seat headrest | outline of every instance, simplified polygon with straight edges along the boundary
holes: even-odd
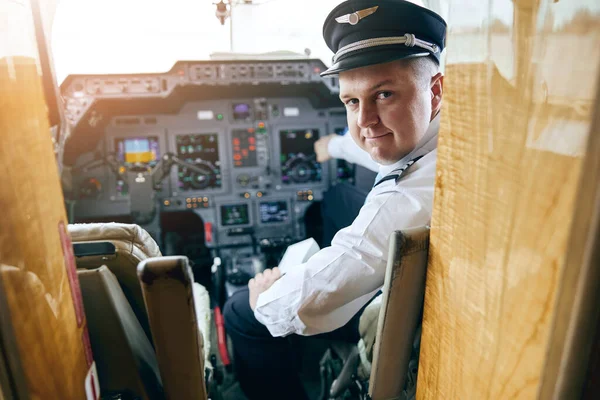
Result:
[[[118,241],[126,243],[130,247],[130,253],[134,252],[134,247],[138,249],[145,254],[148,258],[161,256],[160,250],[157,244],[147,232],[139,226],[134,224],[112,223],[90,223],[86,224],[69,224],[68,229],[73,243],[82,242],[105,241]]]
[[[87,246],[87,250],[94,250],[87,253],[76,251],[77,268],[95,269],[102,265],[106,265],[117,278],[126,296],[149,339],[152,340],[149,324],[143,297],[137,277],[137,266],[140,262],[149,258],[160,257],[161,253],[157,244],[146,231],[137,225],[117,223],[91,223],[87,224],[70,224],[68,228],[75,250],[78,246]],[[90,245],[108,245],[91,247]]]

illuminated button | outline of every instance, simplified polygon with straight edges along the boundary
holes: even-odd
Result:
[[[309,201],[312,201],[313,200],[313,196],[311,195],[309,195],[308,198]]]
[[[207,243],[211,243],[213,240],[213,230],[212,223],[210,222],[205,222],[204,224],[205,236],[205,240]]]
[[[258,124],[258,128],[262,129],[265,128],[265,123],[263,122],[259,122]]]
[[[164,203],[165,206],[170,206],[170,204],[171,204],[169,200],[165,200]]]
[[[208,197],[204,197],[203,200],[204,202],[208,202]]]
[[[247,199],[251,197],[250,193],[246,192],[245,194],[244,192],[244,198],[245,198]]]
[[[192,205],[191,204],[187,204],[187,208],[190,209],[192,208]]]
[[[261,196],[262,198],[263,194],[262,192],[258,192],[257,191],[256,196],[260,198]]]
[[[223,120],[224,117],[223,114],[217,114],[217,120]]]
[[[242,186],[246,186],[248,185],[250,181],[250,177],[248,175],[244,174],[237,176],[237,182]]]
[[[187,198],[186,201],[187,203],[191,203],[191,198]]]
[[[124,166],[120,166],[119,169],[119,174],[124,174],[126,172],[126,168]]]
[[[312,190],[308,190],[307,193],[311,195],[312,193],[313,195],[313,191]]]

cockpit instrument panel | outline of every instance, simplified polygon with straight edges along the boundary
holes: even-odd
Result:
[[[334,162],[318,164],[313,146],[320,136],[329,134],[345,124],[345,111],[339,102],[337,82],[318,76],[325,66],[318,60],[300,60],[280,61],[259,60],[254,62],[238,61],[180,62],[166,73],[116,76],[108,75],[81,75],[68,77],[61,90],[66,99],[69,119],[74,126],[69,144],[64,151],[67,166],[73,164],[80,197],[73,210],[76,220],[128,216],[144,221],[154,218],[152,223],[142,222],[158,230],[164,221],[171,221],[164,214],[193,212],[205,222],[206,246],[237,251],[237,246],[275,244],[304,238],[306,210],[315,210],[325,191],[340,178],[334,173]],[[146,89],[137,83],[149,83]]]

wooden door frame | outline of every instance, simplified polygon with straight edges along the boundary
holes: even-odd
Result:
[[[583,395],[588,375],[588,368],[591,360],[590,356],[596,335],[600,313],[600,81],[600,72],[597,78],[596,98],[591,108],[591,122],[577,195],[574,205],[574,213],[564,266],[557,293],[550,338],[546,354],[546,361],[539,387],[538,399],[576,399]]]

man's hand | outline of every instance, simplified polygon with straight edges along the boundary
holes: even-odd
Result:
[[[258,273],[254,278],[250,279],[248,284],[249,290],[249,300],[251,309],[254,311],[256,307],[257,300],[259,295],[269,289],[273,284],[277,280],[281,277],[280,269],[276,267],[272,269],[267,269],[262,273]]]
[[[316,154],[316,160],[321,163],[329,160],[332,158],[329,153],[328,149],[328,145],[332,138],[339,136],[335,134],[331,134],[318,139],[314,144],[314,150]]]

